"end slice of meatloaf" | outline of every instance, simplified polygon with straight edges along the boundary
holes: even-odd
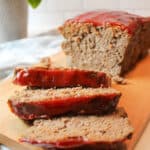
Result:
[[[111,112],[115,109],[121,95],[121,93],[114,89],[110,88],[84,88],[78,87],[76,88],[52,89],[43,90],[45,89],[36,90],[23,90],[15,93],[15,95],[10,98],[9,97],[8,104],[11,109],[11,111],[21,118],[26,120],[30,120],[38,118],[47,118],[56,116],[68,113],[73,114],[102,114],[106,113]]]
[[[145,56],[145,55],[150,47],[150,18],[146,18],[125,12],[120,11],[100,10],[96,10],[98,11],[93,11],[82,14],[74,18],[67,20],[59,29],[60,33],[64,36],[65,40],[62,44],[62,48],[65,53],[71,58],[71,66],[83,69],[89,69],[107,72],[112,76],[118,76],[122,75],[131,69],[141,57]]]
[[[36,67],[32,67],[32,68],[16,69],[14,77],[13,83],[20,85],[34,87],[47,88],[51,88],[55,87],[59,88],[66,87],[75,87],[79,86],[88,87],[95,87],[93,88],[102,87],[109,87],[111,83],[111,81],[109,77],[103,72],[99,72],[84,70],[64,68],[46,68]]]
[[[55,118],[47,120],[37,120],[35,121],[33,126],[29,127],[29,128],[20,139],[21,142],[25,142],[33,144],[37,144],[41,146],[49,148],[49,147],[64,148],[79,147],[83,145],[87,145],[98,144],[104,147],[104,145],[107,146],[116,143],[122,142],[127,139],[130,138],[133,132],[133,129],[124,110],[122,109],[118,109],[113,113],[108,115],[102,116],[78,116]]]

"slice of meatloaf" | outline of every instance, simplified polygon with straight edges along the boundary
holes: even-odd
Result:
[[[33,68],[17,69],[16,69],[14,78],[13,82],[16,84],[21,85],[26,85],[32,87],[51,88],[55,87],[59,88],[66,87],[75,87],[79,86],[88,87],[95,87],[93,88],[100,87],[109,87],[111,82],[110,79],[105,73],[101,72],[89,71],[85,70],[61,68],[47,68],[35,67],[31,67]]]
[[[49,119],[50,120],[37,120],[35,121],[33,126],[29,127],[29,128],[20,139],[21,142],[27,142],[32,144],[36,144],[40,145],[44,147],[51,147],[64,148],[77,147],[83,145],[98,144],[102,146],[106,145],[110,145],[115,143],[122,142],[127,139],[131,137],[133,130],[133,129],[124,110],[123,109],[119,109],[117,110],[111,114],[103,116],[74,116]]]
[[[84,88],[79,87],[75,88],[53,89],[27,90],[23,90],[15,93],[15,95],[11,97],[8,101],[8,105],[10,106],[12,112],[14,113],[21,118],[26,120],[30,120],[38,118],[47,118],[56,116],[67,113],[78,114],[102,114],[110,112],[112,112],[115,108],[119,100],[121,93],[115,90],[116,89],[108,88]]]
[[[99,10],[93,11],[82,14],[74,18],[67,20],[64,25],[59,28],[60,33],[64,36],[65,40],[62,44],[62,48],[66,54],[71,58],[71,66],[79,68],[90,69],[106,72],[113,76],[119,76],[130,70],[140,58],[144,56],[147,52],[148,48],[150,48],[150,18],[146,18],[125,12],[120,11]]]

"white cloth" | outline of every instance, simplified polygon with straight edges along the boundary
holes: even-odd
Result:
[[[14,68],[15,67],[21,65],[21,66],[23,65],[27,66],[38,62],[42,57],[49,56],[55,54],[59,51],[61,50],[60,45],[62,41],[62,38],[59,36],[41,36],[43,37],[38,37],[27,39],[19,40],[12,42],[10,42],[3,44],[0,45],[0,79],[5,78],[11,73]]]

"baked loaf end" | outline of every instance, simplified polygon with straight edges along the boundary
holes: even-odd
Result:
[[[129,121],[127,115],[123,109],[118,109],[113,113],[109,115],[103,116],[79,116],[67,117],[57,118],[46,120],[37,120],[35,121],[33,126],[28,129],[28,130],[20,139],[21,142],[26,142],[34,144],[40,144],[45,147],[49,147],[53,146],[59,148],[64,148],[73,147],[90,144],[98,143],[103,145],[105,143],[106,145],[110,145],[114,143],[121,142],[131,137],[133,130],[132,126],[131,126]]]
[[[146,55],[147,51],[150,46],[150,19],[146,19],[142,17],[124,12],[119,11],[99,10],[97,11],[87,12],[65,22],[63,26],[59,28],[60,33],[65,37],[65,40],[62,44],[62,48],[66,54],[71,58],[71,66],[79,68],[89,69],[107,72],[112,76],[118,76],[122,75],[131,69],[136,63],[139,59]]]

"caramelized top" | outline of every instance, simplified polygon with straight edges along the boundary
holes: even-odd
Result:
[[[126,13],[128,12],[118,11],[100,10],[96,10],[98,11],[93,11],[82,14],[71,19],[67,20],[67,22],[71,22],[86,23],[91,23],[95,26],[100,26],[100,25],[104,26],[108,25],[115,26],[120,26],[122,30],[127,30],[128,32],[128,33],[132,34],[135,30],[142,22],[143,17],[137,15]]]

